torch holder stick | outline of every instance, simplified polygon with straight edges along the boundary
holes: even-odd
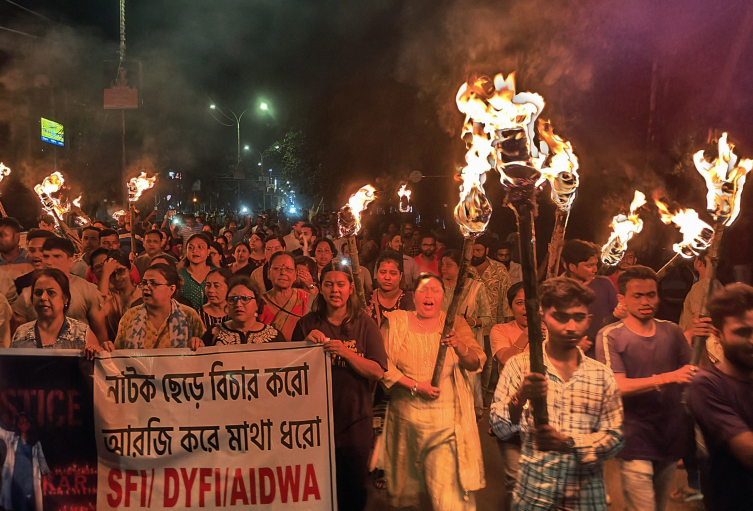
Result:
[[[682,256],[679,254],[675,254],[661,269],[657,271],[656,276],[657,276],[657,280],[661,280],[669,274],[674,268],[682,259]]]
[[[564,211],[558,208],[556,212],[554,228],[548,249],[548,262],[547,266],[546,279],[555,278],[558,274],[561,254],[563,247],[565,233],[569,217],[569,211]]]
[[[546,375],[546,370],[543,360],[543,334],[541,324],[540,304],[538,294],[538,283],[535,256],[533,216],[534,203],[533,194],[536,193],[532,190],[526,194],[514,193],[519,200],[512,203],[518,214],[518,227],[521,258],[521,268],[527,318],[530,361],[530,372]],[[546,397],[531,400],[535,425],[548,425],[548,411]],[[508,196],[514,195],[508,192]]]
[[[135,256],[136,252],[135,235],[135,206],[134,202],[129,201],[130,225],[131,223],[130,235],[131,253]]]
[[[707,307],[708,302],[715,289],[715,284],[716,276],[719,260],[719,252],[721,247],[721,243],[725,227],[724,223],[718,222],[715,226],[714,235],[709,250],[710,266],[707,273],[709,280],[709,285],[703,301],[702,309],[700,315],[702,317],[707,317],[708,314]],[[691,365],[697,366],[699,362],[708,336],[693,336],[692,341],[693,349]]]
[[[4,218],[8,216],[2,202],[0,202],[0,215],[3,219]]]
[[[355,236],[351,235],[346,237],[349,251],[349,256],[354,284],[359,301],[362,307],[366,308],[366,299],[363,284],[360,273],[360,264]]]
[[[454,330],[454,324],[464,287],[476,237],[474,234],[464,238],[462,253],[456,284],[450,304],[448,308],[440,340],[448,336]],[[446,356],[447,346],[440,344],[431,381],[432,387],[438,387],[441,378]]]
[[[50,211],[57,223],[63,235],[71,241],[74,245],[78,252],[82,252],[82,243],[78,236],[73,232],[58,214],[59,213],[53,209]]]

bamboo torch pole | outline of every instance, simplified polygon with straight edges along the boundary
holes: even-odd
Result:
[[[0,162],[0,182],[11,173],[11,169]],[[0,203],[0,214],[3,218],[7,217],[7,213],[1,201]]]
[[[455,319],[457,314],[466,280],[476,236],[472,234],[465,237],[462,250],[462,257],[460,263],[456,285],[453,293],[453,297],[446,313],[446,317],[441,336],[442,339],[446,337],[453,331]],[[432,387],[438,387],[445,361],[447,349],[447,345],[440,345],[431,381]]]
[[[131,228],[130,231],[130,238],[131,252],[135,257],[136,253],[135,232],[135,204],[133,201],[129,201],[129,211]]]
[[[565,211],[558,208],[556,211],[554,228],[551,240],[548,249],[548,259],[546,277],[548,279],[557,277],[559,269],[562,250],[563,249],[565,233],[569,217],[569,210]]]
[[[362,307],[366,308],[366,299],[363,284],[360,273],[360,264],[356,240],[355,235],[351,235],[346,237],[349,253],[349,258],[352,271],[352,276],[357,296]]]
[[[715,289],[716,276],[719,260],[719,254],[725,227],[724,222],[717,222],[715,226],[713,239],[709,248],[709,253],[710,263],[707,274],[709,281],[709,285],[705,296],[702,303],[701,317],[708,317],[707,305],[709,300]],[[693,336],[692,341],[693,351],[690,365],[697,366],[700,360],[708,336]]]

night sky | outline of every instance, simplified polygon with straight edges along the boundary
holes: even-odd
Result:
[[[581,186],[567,233],[605,242],[610,218],[628,205],[636,187],[648,193],[657,188],[684,206],[703,209],[704,184],[688,159],[713,136],[727,130],[742,156],[753,157],[753,3],[742,0],[711,2],[698,0],[462,1],[332,1],[150,0],[127,4],[127,56],[143,62],[144,108],[126,114],[129,162],[148,161],[155,171],[179,170],[194,178],[207,178],[235,159],[235,130],[215,123],[206,109],[211,102],[239,112],[249,107],[242,124],[242,143],[262,150],[294,129],[304,129],[316,148],[324,172],[332,180],[326,198],[336,205],[365,181],[377,181],[391,187],[415,169],[432,176],[413,186],[417,208],[426,220],[443,213],[443,203],[457,203],[457,186],[451,175],[463,162],[464,146],[458,135],[463,120],[454,103],[458,87],[472,75],[517,72],[518,90],[538,92],[548,101],[541,118],[551,119],[556,133],[571,141],[580,160]],[[101,90],[118,54],[118,2],[114,0],[64,1],[18,0],[21,4],[54,21],[46,21],[0,0],[0,25],[38,36],[37,40],[0,30],[0,123],[19,116],[22,105],[36,105],[51,83],[58,97],[66,93],[66,113],[79,126],[78,141],[85,149],[62,170],[88,195],[96,192],[95,179],[119,180],[119,114],[101,110]],[[488,174],[488,191],[497,211],[491,226],[501,232],[513,230],[496,174]],[[45,161],[30,161],[0,142],[0,160],[9,159],[31,179],[45,168]],[[548,238],[553,214],[546,192],[542,195],[539,235]],[[272,108],[264,113],[256,107],[263,100]],[[742,220],[736,228],[747,233],[750,223]]]

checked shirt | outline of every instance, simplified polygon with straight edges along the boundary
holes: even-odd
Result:
[[[534,447],[532,431],[534,424],[530,408],[525,407],[519,424],[511,424],[508,406],[512,396],[520,387],[525,375],[530,372],[529,353],[522,353],[509,360],[500,376],[491,410],[491,425],[498,437],[505,439],[517,432],[522,432],[522,444],[517,485],[513,496],[514,510],[575,510],[586,511],[607,509],[603,472],[603,462],[615,456],[624,445],[622,430],[623,414],[621,399],[613,373],[604,365],[580,353],[580,365],[571,378],[565,383],[547,358],[545,343],[544,362],[547,369],[549,422],[561,435],[574,438],[574,453],[547,452],[539,451]]]

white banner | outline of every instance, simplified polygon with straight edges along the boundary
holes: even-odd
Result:
[[[273,343],[269,344],[200,349],[197,353],[182,349],[120,351],[96,360],[94,375],[95,428],[99,461],[97,509],[234,509],[336,510],[335,471],[329,360],[320,347],[304,343]]]

